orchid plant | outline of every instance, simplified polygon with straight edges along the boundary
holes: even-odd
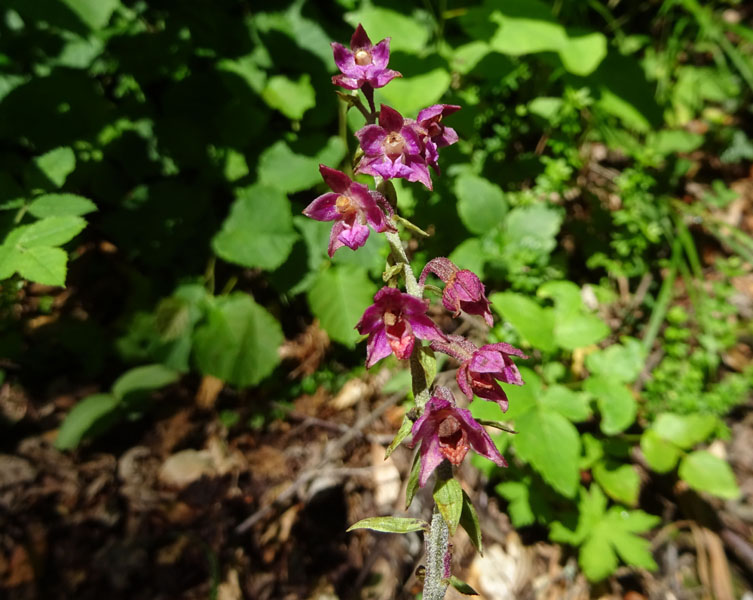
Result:
[[[456,377],[458,388],[470,403],[476,396],[507,409],[507,398],[498,381],[519,386],[524,383],[511,357],[528,358],[519,350],[503,342],[479,347],[464,337],[444,333],[427,313],[430,303],[424,296],[427,278],[431,273],[443,281],[442,305],[456,317],[463,313],[480,316],[491,327],[493,318],[482,281],[472,271],[460,269],[444,256],[429,261],[416,279],[402,243],[398,226],[421,231],[397,214],[396,192],[389,180],[399,177],[432,188],[431,170],[439,176],[439,149],[459,141],[456,132],[443,121],[462,107],[437,103],[420,111],[415,119],[406,118],[396,110],[382,103],[377,112],[373,92],[402,74],[388,68],[390,37],[374,45],[360,23],[352,36],[349,49],[338,43],[332,43],[335,62],[341,73],[332,78],[334,84],[352,92],[337,94],[364,115],[366,123],[356,134],[359,144],[354,173],[374,176],[374,189],[352,179],[345,173],[321,164],[320,173],[331,191],[318,197],[304,210],[304,214],[319,221],[333,221],[328,250],[330,256],[344,245],[354,251],[365,244],[371,229],[386,236],[392,252],[383,278],[388,284],[378,291],[356,326],[358,332],[368,336],[366,366],[370,367],[391,354],[410,363],[415,406],[408,414],[387,452],[388,457],[404,440],[410,448],[418,447],[407,489],[408,507],[417,489],[426,485],[435,474],[433,515],[430,523],[403,517],[376,517],[363,520],[350,527],[392,532],[425,531],[424,600],[441,600],[450,584],[467,593],[473,590],[451,574],[451,536],[461,524],[480,551],[481,543],[479,524],[471,500],[453,476],[452,466],[460,465],[471,449],[502,467],[508,465],[484,427],[466,408],[459,407],[452,390],[441,386],[430,387],[436,368],[434,352],[445,353],[460,362]],[[364,95],[368,108],[361,101],[358,90]],[[405,292],[399,289],[401,274]]]

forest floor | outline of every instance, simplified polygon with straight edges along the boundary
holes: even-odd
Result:
[[[174,386],[162,392],[152,418],[130,423],[70,454],[53,447],[57,424],[77,398],[63,392],[41,403],[7,384],[0,391],[2,412],[24,420],[4,441],[6,454],[0,454],[0,598],[99,599],[216,598],[220,600],[411,598],[421,589],[414,574],[421,562],[422,546],[418,533],[402,536],[362,531],[345,533],[348,526],[361,518],[402,511],[404,481],[413,453],[403,446],[385,462],[384,450],[404,416],[396,395],[387,398],[377,393],[383,381],[353,379],[334,397],[322,390],[299,398],[290,414],[258,431],[237,425],[228,429],[217,416],[221,408],[240,410],[242,423],[256,400],[252,395],[231,393],[210,378]],[[729,417],[732,439],[714,449],[730,460],[743,491],[742,501],[726,502],[699,496],[668,476],[658,477],[641,468],[643,506],[655,513],[658,508],[666,526],[653,531],[652,542],[658,573],[624,568],[600,585],[589,584],[578,570],[574,551],[547,542],[543,531],[534,527],[515,532],[496,496],[484,489],[478,471],[466,463],[459,472],[464,488],[472,492],[484,533],[485,554],[479,558],[464,532],[453,538],[455,571],[488,599],[519,598],[715,598],[727,600],[750,594],[753,575],[753,403],[747,403]],[[410,514],[427,518],[431,497],[425,489],[415,498]],[[309,329],[303,343],[326,343],[315,329]]]

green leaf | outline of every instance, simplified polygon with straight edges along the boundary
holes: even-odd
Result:
[[[596,397],[598,407],[602,417],[600,425],[602,432],[609,436],[623,431],[632,425],[635,419],[637,407],[635,399],[629,389],[624,384],[606,377],[597,376],[588,378],[584,383],[584,389]]]
[[[49,181],[56,187],[60,187],[64,184],[67,177],[75,168],[76,159],[72,149],[68,147],[60,147],[52,150],[34,159],[34,164]]]
[[[242,387],[254,385],[258,383],[271,373],[279,362],[278,348],[284,340],[280,325],[266,310],[257,304],[247,295],[239,292],[217,299],[216,305],[209,310],[207,321],[196,329],[194,336],[194,358],[201,373],[213,375],[228,383]]]
[[[96,394],[87,397],[78,402],[68,414],[59,429],[55,444],[58,449],[63,450],[76,447],[84,436],[102,419],[107,416],[117,408],[120,401],[110,394]]]
[[[309,74],[303,74],[296,82],[282,75],[271,76],[261,94],[264,100],[270,107],[278,110],[291,120],[300,120],[308,109],[313,108],[316,104],[315,90],[311,84]]]
[[[456,180],[454,188],[455,193],[458,198],[457,210],[462,222],[471,233],[478,234],[483,234],[501,224],[507,212],[507,203],[501,188],[485,179],[474,175],[462,175]]]
[[[383,517],[372,517],[361,520],[347,528],[348,532],[358,529],[368,529],[381,532],[394,533],[400,533],[402,534],[417,531],[424,531],[428,530],[429,526],[425,521],[414,518],[385,516]]]
[[[23,278],[32,281],[45,285],[64,286],[67,272],[66,264],[68,257],[65,251],[59,248],[44,246],[39,246],[26,249],[16,254],[13,267]]]
[[[120,0],[60,0],[64,3],[74,12],[78,15],[81,20],[93,30],[98,30],[107,25],[113,12],[120,6]]]
[[[385,459],[387,459],[401,443],[405,439],[410,435],[412,429],[413,423],[407,416],[404,416],[402,423],[397,433],[390,444],[385,453]]]
[[[625,383],[632,383],[643,369],[645,362],[645,351],[640,341],[633,338],[624,337],[621,344],[613,344],[605,349],[590,353],[586,358],[586,365],[590,372],[594,374],[607,376],[611,379]]]
[[[179,379],[179,372],[159,364],[152,364],[138,367],[131,369],[119,377],[113,384],[112,389],[112,393],[119,401],[123,401],[133,396],[139,396],[164,387],[173,383]]]
[[[530,494],[529,486],[517,481],[508,481],[495,485],[495,491],[509,502],[507,511],[513,524],[516,528],[523,527],[533,524],[536,520],[536,516],[533,510]]]
[[[637,504],[640,488],[640,481],[639,476],[635,469],[630,465],[625,464],[619,465],[610,461],[606,462],[600,462],[595,465],[592,470],[594,478],[609,496],[615,500],[629,506],[634,506]]]
[[[563,386],[555,384],[546,389],[539,398],[540,405],[558,412],[570,420],[576,422],[581,422],[587,420],[591,414],[590,405],[587,397],[582,393],[575,392]]]
[[[654,149],[658,154],[667,155],[681,153],[688,153],[694,151],[703,144],[704,138],[702,135],[683,130],[663,130],[649,136],[646,141],[647,146]]]
[[[663,413],[657,416],[652,428],[660,438],[671,442],[683,449],[688,449],[705,440],[717,429],[719,422],[715,416],[695,414],[683,415],[668,413]]]
[[[463,490],[463,504],[459,523],[469,536],[471,541],[478,552],[483,555],[482,534],[477,513],[468,495]]]
[[[345,19],[354,29],[360,22],[375,45],[384,38],[391,37],[391,51],[405,51],[411,54],[418,54],[425,51],[429,37],[429,29],[423,22],[408,15],[385,8],[364,4],[359,10],[345,14]]]
[[[555,321],[554,333],[557,344],[561,347],[568,350],[572,350],[589,346],[597,343],[605,338],[609,335],[610,331],[609,327],[598,317],[594,315],[584,314],[575,314],[563,319],[556,318]]]
[[[320,183],[319,164],[338,165],[346,154],[346,146],[340,137],[331,137],[323,148],[314,156],[301,155],[292,151],[284,141],[279,141],[266,148],[259,157],[258,168],[259,183],[267,186],[276,188],[285,193],[292,193],[306,190]]]
[[[513,441],[516,452],[520,458],[530,463],[535,470],[541,474],[545,481],[563,495],[571,498],[576,494],[579,478],[579,469],[578,464],[581,450],[579,432],[567,419],[557,412],[537,408],[528,412],[516,419],[515,425],[518,432]]]
[[[556,119],[561,112],[564,101],[561,97],[541,97],[541,96],[532,100],[528,105],[528,111],[548,121]]]
[[[550,352],[557,348],[553,335],[555,323],[553,310],[541,307],[534,301],[525,296],[511,292],[493,293],[489,299],[493,308],[505,319],[509,321],[515,328],[533,347]]]
[[[306,295],[312,312],[319,320],[322,327],[332,339],[350,347],[354,347],[359,337],[355,327],[367,307],[372,304],[377,287],[368,277],[365,270],[350,266],[337,266],[320,272]]]
[[[655,471],[659,473],[665,473],[674,469],[682,451],[673,443],[664,439],[653,429],[648,429],[641,435],[640,446],[646,460],[650,467]]]
[[[436,68],[427,72],[407,78],[397,78],[391,81],[389,85],[379,89],[376,98],[377,102],[383,102],[389,105],[406,117],[415,115],[420,110],[428,105],[436,104],[448,89],[451,82],[451,76],[444,68]],[[450,117],[450,125],[453,117]]]
[[[420,453],[415,452],[411,469],[406,486],[406,510],[409,508],[415,495],[419,488],[419,483],[420,467],[421,463],[420,458]]]
[[[460,593],[464,595],[475,596],[480,595],[470,585],[453,575],[447,580],[449,584],[454,588]]]
[[[441,514],[449,528],[450,534],[454,535],[460,520],[463,507],[463,491],[459,482],[455,478],[445,479],[438,478],[433,494],[434,499]]]
[[[56,216],[81,216],[97,210],[96,205],[89,199],[73,194],[45,194],[34,199],[28,206],[28,212],[32,215],[38,218],[42,218]]]
[[[298,236],[293,227],[289,200],[279,190],[265,186],[256,185],[237,190],[237,198],[233,204],[230,213],[224,222],[220,231],[212,240],[212,247],[216,254],[226,261],[248,267],[258,267],[269,270],[279,267],[288,256]]]
[[[689,454],[682,459],[678,472],[680,477],[687,482],[689,486],[696,490],[708,493],[731,501],[740,497],[740,490],[736,482],[733,471],[727,462],[704,450],[699,450]]]
[[[420,346],[418,353],[418,359],[424,373],[427,387],[431,385],[436,377],[437,369],[437,361],[433,350],[427,346]]]
[[[534,254],[549,254],[556,246],[556,236],[559,231],[562,221],[562,217],[559,211],[544,204],[535,204],[527,206],[514,208],[506,215],[504,227],[504,254],[510,254],[526,250]]]
[[[618,563],[617,557],[609,542],[606,532],[602,526],[593,535],[589,537],[581,547],[579,553],[579,563],[584,573],[589,580],[594,581],[598,581],[603,579],[611,574],[616,570]]]
[[[567,70],[575,75],[586,76],[593,72],[605,58],[607,53],[607,41],[605,35],[596,32],[583,35],[569,35],[558,51],[559,56]]]
[[[7,239],[5,243],[12,243],[18,247],[30,248],[42,246],[59,246],[66,243],[72,239],[86,226],[86,222],[83,218],[76,216],[53,216],[39,220],[32,224],[17,228]]]

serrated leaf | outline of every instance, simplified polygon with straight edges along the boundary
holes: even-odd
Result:
[[[539,403],[543,406],[558,412],[570,420],[576,422],[581,422],[586,420],[590,417],[591,413],[590,405],[588,399],[584,394],[573,391],[561,385],[555,384],[546,389],[539,397]]]
[[[637,504],[640,488],[640,480],[638,474],[632,466],[626,464],[618,465],[610,461],[598,462],[593,468],[592,472],[595,480],[611,498],[628,506],[634,506]]]
[[[501,225],[508,209],[507,203],[500,187],[481,177],[473,175],[462,175],[456,181],[454,187],[455,194],[458,198],[457,209],[461,220],[467,229],[474,234],[482,234]]]
[[[386,460],[402,442],[405,439],[410,435],[412,429],[413,423],[407,416],[405,416],[397,433],[386,450],[385,455]]]
[[[358,529],[368,529],[381,532],[394,533],[400,533],[402,534],[417,531],[428,530],[429,526],[425,521],[414,518],[383,516],[385,517],[372,517],[364,519],[350,526],[347,530],[349,532]]]
[[[554,411],[539,408],[527,412],[518,418],[515,423],[518,434],[512,439],[517,455],[528,463],[553,487],[565,496],[572,498],[576,494],[579,477],[580,438],[577,429],[562,415]]]
[[[109,394],[96,394],[87,397],[78,402],[68,414],[60,427],[55,443],[56,448],[63,450],[76,447],[84,436],[102,419],[106,417],[116,409],[119,403],[118,399]]]
[[[711,494],[722,498],[731,500],[739,498],[740,490],[735,479],[735,475],[727,462],[704,450],[699,450],[689,454],[681,460],[678,472],[680,477],[688,483],[693,489]]]
[[[696,414],[682,415],[670,413],[663,413],[658,415],[651,428],[661,438],[671,442],[683,449],[689,449],[698,443],[705,441],[718,426],[719,422],[714,416]]]
[[[445,479],[438,478],[434,489],[433,496],[438,508],[448,527],[450,534],[454,535],[461,517],[463,505],[463,489],[455,478]]]
[[[318,318],[322,327],[332,339],[353,348],[359,337],[355,327],[368,306],[372,304],[377,287],[368,277],[364,269],[356,267],[343,265],[333,267],[319,273],[307,294],[308,301],[313,314]]]
[[[607,435],[613,435],[623,431],[632,425],[635,419],[637,407],[635,399],[629,389],[624,384],[605,377],[597,376],[585,380],[584,389],[595,396],[602,418],[600,425],[601,430]]]
[[[96,205],[89,199],[73,194],[45,194],[34,199],[28,206],[28,212],[32,215],[41,219],[46,217],[59,216],[81,216],[97,210]]]
[[[652,429],[648,429],[642,434],[640,442],[640,447],[647,462],[652,469],[659,473],[665,473],[674,469],[680,457],[681,451],[675,444],[662,438]]]
[[[279,267],[288,256],[298,236],[293,228],[290,202],[284,194],[273,188],[257,185],[237,190],[237,197],[219,233],[213,238],[212,245],[214,252],[226,261],[248,267],[258,267],[269,270]]]
[[[276,75],[269,78],[261,94],[263,99],[270,107],[278,110],[291,120],[300,120],[306,111],[316,105],[316,96],[308,74],[303,74],[296,82],[282,75]]]
[[[86,222],[83,218],[76,216],[51,216],[17,229],[17,235],[9,236],[7,244],[12,240],[15,245],[29,248],[43,246],[59,246],[66,243],[72,239],[86,226]]]
[[[118,400],[122,401],[131,396],[139,395],[160,389],[175,382],[179,379],[179,372],[159,364],[152,364],[138,367],[131,369],[119,377],[113,384],[112,389],[112,393]]]
[[[72,149],[68,147],[61,147],[52,150],[34,159],[34,164],[55,187],[60,187],[64,184],[67,177],[75,168],[76,159]]]
[[[58,286],[64,286],[66,277],[68,256],[65,251],[59,248],[44,246],[39,246],[25,249],[16,254],[12,266],[23,278],[32,281],[45,285]]]
[[[554,330],[555,322],[553,309],[543,308],[534,301],[522,295],[510,292],[493,293],[489,299],[494,310],[500,314],[502,318],[510,322],[520,334],[535,348],[545,351],[554,351],[557,347],[554,341]]]
[[[278,348],[284,340],[280,325],[274,317],[245,294],[239,292],[217,300],[217,304],[208,311],[207,321],[196,329],[194,336],[194,358],[201,373],[213,375],[228,383],[242,387],[255,385],[271,373],[279,362]]]

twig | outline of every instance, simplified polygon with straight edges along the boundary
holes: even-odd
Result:
[[[363,417],[339,438],[328,443],[321,458],[316,465],[304,468],[294,482],[282,492],[270,503],[261,507],[238,525],[235,529],[235,534],[243,534],[271,512],[294,496],[330,462],[348,443],[356,437],[363,434],[362,430],[378,419],[385,412],[405,395],[401,393],[397,393],[390,396],[371,412]]]

